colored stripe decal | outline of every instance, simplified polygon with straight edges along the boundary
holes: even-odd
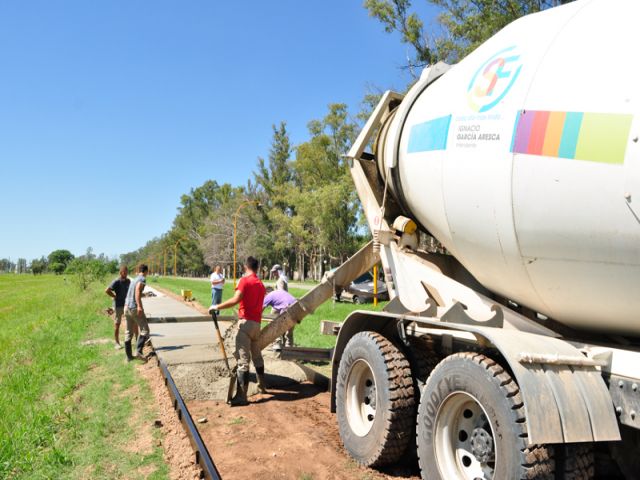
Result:
[[[565,112],[550,112],[542,151],[542,155],[546,156],[557,157],[559,156],[559,151],[566,114]]]
[[[533,121],[530,134],[528,148],[528,152],[535,155],[540,155],[542,152],[549,115],[550,112],[539,111],[534,113]]]
[[[575,151],[584,113],[577,112],[569,112],[566,114],[564,126],[560,143],[559,152],[558,156],[561,158],[573,159],[575,156]]]
[[[575,155],[575,159],[589,160],[606,163],[623,163],[633,115],[614,115],[593,113],[586,114],[583,120]]]
[[[527,111],[518,112],[514,127],[514,135],[512,139],[511,152],[518,153],[617,164],[623,164],[633,115],[627,114],[618,114],[571,112]]]
[[[440,117],[423,123],[414,125],[411,129],[408,146],[408,153],[442,150],[446,150],[449,128],[451,120],[451,115]]]
[[[517,131],[522,113],[522,111],[518,111],[516,117],[512,134],[512,139],[510,151],[512,152],[516,151],[514,149],[517,136]]]
[[[526,152],[528,147],[529,139],[530,134],[534,116],[531,112],[527,111],[523,111],[519,116],[518,124],[516,130],[516,139],[515,137],[513,152],[519,153]]]

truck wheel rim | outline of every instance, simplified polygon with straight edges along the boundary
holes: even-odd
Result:
[[[370,365],[364,359],[358,359],[353,365],[350,371],[346,385],[346,414],[347,420],[352,431],[358,436],[363,437],[367,435],[371,429],[375,420],[377,399],[375,379]]]
[[[440,406],[436,417],[435,428],[435,457],[442,477],[453,480],[485,480],[493,479],[496,462],[495,446],[493,429],[483,408],[476,398],[465,392],[454,392],[448,396]]]

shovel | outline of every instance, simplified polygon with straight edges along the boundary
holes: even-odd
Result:
[[[229,373],[230,379],[227,395],[227,403],[229,403],[234,393],[234,388],[236,384],[237,378],[237,365],[232,370],[230,367],[225,348],[224,343],[219,327],[217,317],[217,313],[215,310],[211,310],[211,314],[214,324],[217,336],[225,364]]]

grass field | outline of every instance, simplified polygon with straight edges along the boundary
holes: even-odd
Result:
[[[330,300],[321,305],[313,314],[308,316],[296,327],[294,338],[297,346],[328,348],[335,346],[336,337],[320,335],[320,321],[327,320],[342,322],[352,312],[356,310],[380,310],[387,302],[382,302],[375,308],[373,304],[355,305],[350,303],[334,302]],[[149,286],[157,285],[179,294],[181,289],[191,289],[197,302],[207,307],[211,304],[211,289],[209,283],[205,281],[166,277],[156,277],[149,280]],[[233,293],[232,281],[226,281],[222,299],[226,300],[231,297]],[[290,288],[290,293],[298,298],[305,294],[308,290],[295,288]]]
[[[60,276],[0,275],[0,478],[15,479],[91,479],[136,478],[163,479],[169,477],[162,455],[162,448],[157,446],[155,441],[143,451],[136,450],[134,441],[141,431],[152,423],[155,413],[154,401],[146,384],[141,383],[133,364],[125,364],[123,351],[115,351],[111,342],[82,345],[86,339],[110,339],[112,335],[112,320],[100,313],[110,302],[103,292],[104,285],[93,285],[82,294],[71,281]],[[150,431],[152,439],[159,433]]]

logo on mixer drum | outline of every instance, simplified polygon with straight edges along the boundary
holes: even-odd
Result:
[[[516,47],[512,46],[496,53],[483,64],[476,72],[472,78],[467,91],[467,96],[470,107],[477,112],[485,112],[489,110],[499,103],[509,91],[517,79],[522,67],[520,60],[520,55],[515,52]]]

